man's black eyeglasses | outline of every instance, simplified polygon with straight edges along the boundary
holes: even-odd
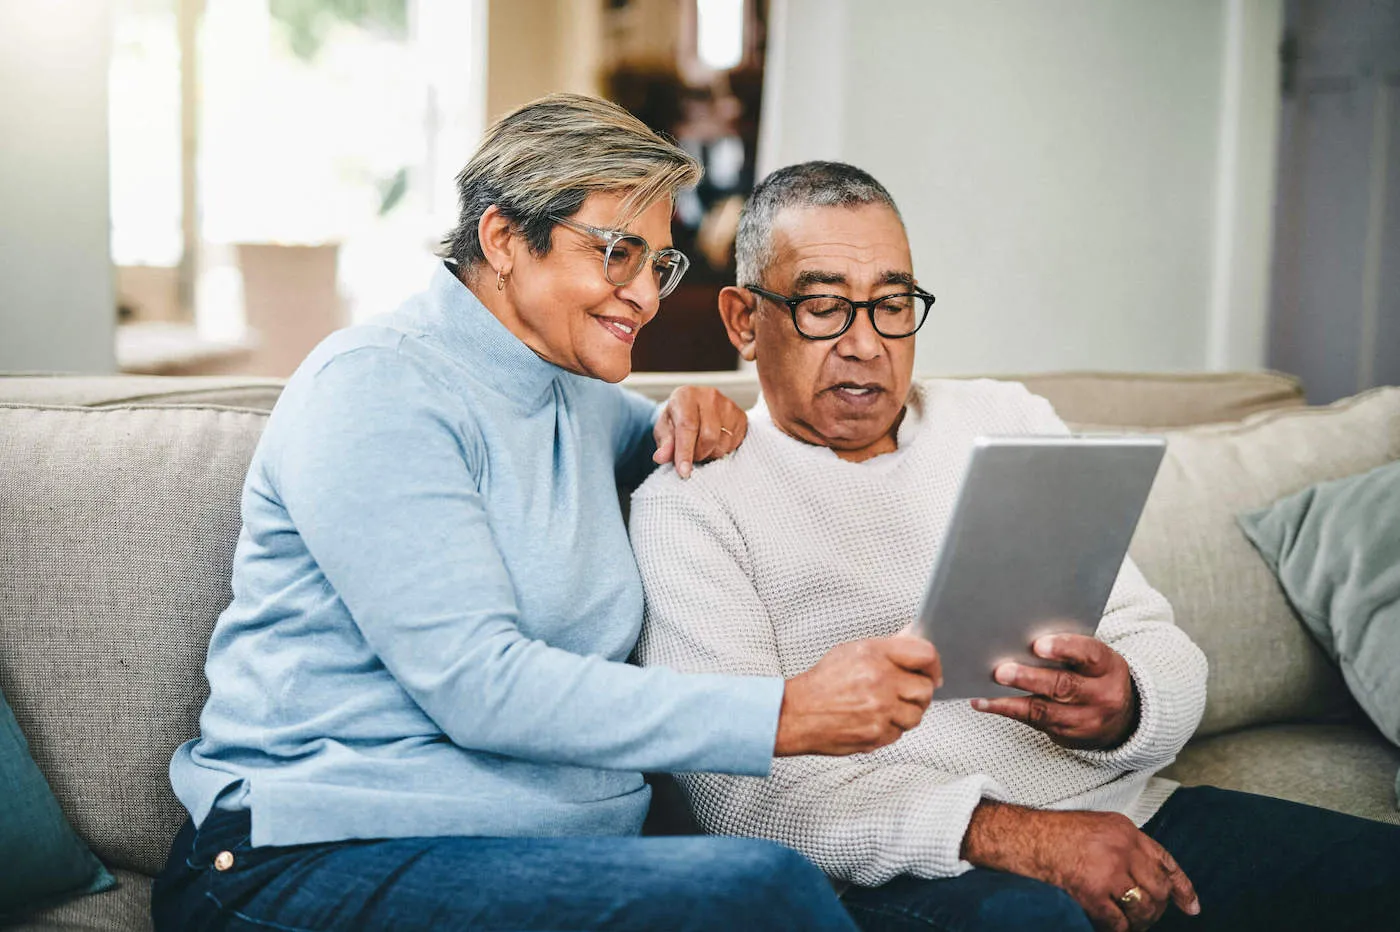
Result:
[[[867,301],[853,301],[840,295],[809,295],[785,296],[748,284],[746,289],[761,297],[786,306],[791,314],[795,327],[800,336],[812,340],[828,340],[838,338],[850,328],[859,309],[868,310],[875,331],[886,338],[897,339],[912,336],[924,323],[935,300],[933,295],[920,289],[909,292],[886,295]]]

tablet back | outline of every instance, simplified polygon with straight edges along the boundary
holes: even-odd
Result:
[[[977,439],[920,613],[919,628],[941,651],[944,682],[936,700],[1022,694],[992,681],[991,671],[1004,660],[1051,667],[1030,652],[1030,643],[1043,634],[1068,631],[1087,634],[1095,632],[1166,447],[1161,437],[1042,436]]]

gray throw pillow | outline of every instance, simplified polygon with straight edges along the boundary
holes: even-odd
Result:
[[[1400,746],[1400,461],[1361,474],[1313,485],[1266,508],[1239,516],[1241,527],[1278,578],[1288,600],[1316,640],[1338,665],[1353,696],[1388,739]]]

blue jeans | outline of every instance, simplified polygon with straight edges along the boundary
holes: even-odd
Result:
[[[1375,930],[1400,928],[1400,828],[1272,798],[1206,787],[1179,788],[1143,830],[1171,853],[1195,886],[1203,912],[1192,918],[1171,907],[1153,930],[1178,930]],[[1090,931],[1093,926],[1072,898],[1059,888],[1012,874],[976,869],[956,878],[936,880],[900,877],[878,888],[851,887],[842,900],[864,932],[967,932],[1009,929]]]
[[[409,838],[278,847],[250,847],[248,814],[214,811],[198,830],[188,821],[172,846],[171,857],[153,889],[152,911],[156,932],[223,930],[298,932],[302,930],[651,930],[731,929],[856,930],[824,875],[798,854],[770,842],[722,837]],[[216,859],[228,869],[215,870]]]

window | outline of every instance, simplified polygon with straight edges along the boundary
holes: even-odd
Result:
[[[110,104],[113,246],[119,289],[133,322],[163,321],[191,329],[198,339],[242,346],[254,355],[239,370],[285,376],[321,337],[337,327],[391,310],[426,281],[439,239],[456,218],[454,176],[469,155],[482,129],[485,0],[118,0]]]

